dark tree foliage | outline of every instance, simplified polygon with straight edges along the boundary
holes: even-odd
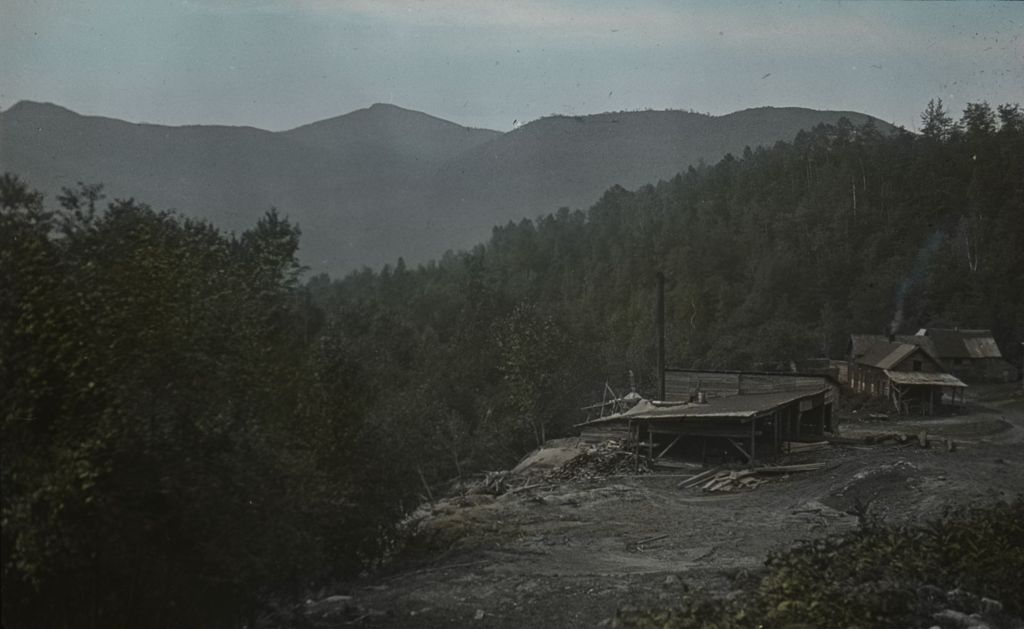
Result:
[[[363,421],[362,375],[342,349],[313,345],[317,314],[296,284],[298,231],[273,211],[238,239],[227,238],[206,224],[155,211],[132,200],[117,200],[99,211],[100,188],[87,186],[63,192],[60,211],[44,212],[41,198],[11,175],[0,180],[3,210],[0,216],[0,375],[3,393],[2,435],[3,607],[5,627],[202,626],[220,622],[238,625],[272,593],[297,589],[320,577],[358,570],[380,554],[384,530],[399,517],[401,495],[372,463],[376,446]],[[369,493],[390,493],[386,502]]]
[[[849,333],[911,332],[922,326],[991,327],[1012,361],[1024,330],[1024,125],[1017,105],[970,104],[957,122],[934,100],[923,116],[927,133],[882,135],[871,123],[857,128],[846,120],[800,133],[793,142],[749,151],[632,192],[614,186],[586,213],[563,208],[554,214],[496,227],[489,242],[468,252],[452,253],[412,271],[403,264],[375,273],[366,269],[335,282],[320,277],[308,286],[331,318],[385,317],[390,323],[381,330],[344,324],[338,330],[348,341],[374,346],[381,375],[397,400],[416,392],[412,424],[423,420],[446,428],[423,436],[427,445],[450,456],[425,457],[424,465],[442,477],[478,465],[497,465],[542,436],[563,435],[579,414],[574,408],[598,398],[605,379],[622,393],[632,369],[643,392],[653,395],[655,272],[667,274],[667,334],[669,363],[716,368],[747,368],[813,357],[842,357]],[[396,356],[397,333],[407,354],[383,365],[381,357]]]

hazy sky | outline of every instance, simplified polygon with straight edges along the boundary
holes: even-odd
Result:
[[[691,109],[718,114],[764,105],[858,110],[913,129],[928,99],[939,96],[957,113],[967,101],[1024,102],[1024,3],[735,3],[425,0],[0,0],[0,109],[23,99],[55,102],[80,112],[164,124],[210,123],[244,125],[280,130],[386,101],[465,124],[503,130],[550,113],[575,114],[639,108]]]

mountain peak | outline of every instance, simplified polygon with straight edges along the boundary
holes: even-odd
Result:
[[[48,102],[43,102],[28,100],[20,100],[2,113],[32,113],[34,112],[75,116],[80,116],[76,112],[56,104]]]

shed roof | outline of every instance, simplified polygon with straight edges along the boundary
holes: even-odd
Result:
[[[828,373],[803,370],[793,371],[761,370],[744,370],[712,369],[690,368],[686,367],[666,366],[665,372],[690,373],[707,373],[737,375],[755,375],[774,376],[798,378],[823,378],[831,381],[838,385],[839,383],[836,377]]]
[[[618,420],[651,420],[674,421],[710,419],[724,419],[741,422],[753,417],[767,413],[792,402],[816,396],[825,392],[826,388],[812,390],[792,391],[737,395],[710,399],[705,403],[688,403],[668,405],[657,404],[644,399],[630,410],[588,422],[584,425],[598,424]]]
[[[851,347],[850,351],[852,358],[857,359],[863,356],[876,344],[889,341],[887,337],[883,335],[869,334],[850,334],[850,343]]]
[[[945,373],[936,373],[909,371],[903,371],[885,370],[885,374],[894,382],[898,384],[911,385],[922,385],[952,387],[962,387],[966,389],[967,385],[951,374]]]
[[[893,341],[889,341],[890,336],[867,334],[854,334],[850,336],[851,354],[855,360],[866,354],[871,348],[880,343],[892,342],[915,345],[920,347],[933,358],[938,357],[933,339],[920,333],[916,335],[893,335]]]
[[[990,329],[959,329],[923,328],[912,338],[919,339],[929,339],[933,346],[934,354],[941,358],[1003,358]]]
[[[963,336],[956,330],[928,329],[925,336],[932,339],[937,355],[944,358],[969,358],[970,354],[965,346]]]
[[[868,349],[865,354],[856,360],[858,363],[883,369],[890,369],[912,354],[920,349],[917,345],[895,342],[884,341],[877,342]]]
[[[971,358],[1003,358],[994,338],[990,337],[964,337],[964,344]]]

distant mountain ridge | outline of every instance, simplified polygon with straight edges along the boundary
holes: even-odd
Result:
[[[791,139],[801,130],[847,117],[857,126],[870,119],[885,133],[893,127],[866,114],[793,108],[756,108],[718,117],[672,110],[543,117],[507,133],[466,127],[420,112],[383,103],[281,132],[230,126],[164,126],[82,115],[57,105],[23,101],[0,113],[0,170],[14,172],[52,198],[65,185],[102,182],[108,195],[139,200],[207,219],[226,230],[246,230],[272,205],[298,222],[303,230],[303,260],[315,270],[342,273],[364,265],[374,267],[403,258],[414,263],[438,256],[447,249],[471,246],[487,238],[493,225],[553,211],[561,206],[587,208],[608,188],[617,184],[629,188],[671,177],[701,160],[712,164],[727,153]]]

